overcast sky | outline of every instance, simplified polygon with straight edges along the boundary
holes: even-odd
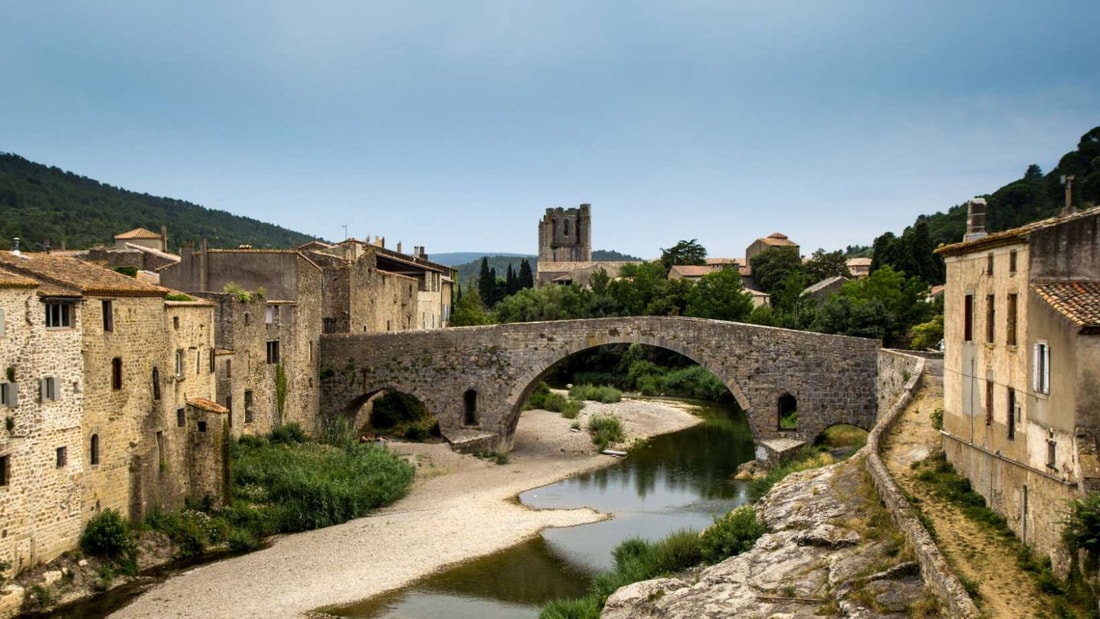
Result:
[[[0,1],[0,149],[131,190],[186,200],[333,240],[377,235],[434,252],[471,251],[537,252],[537,223],[547,207],[592,203],[594,246],[652,258],[681,239],[697,238],[712,256],[741,256],[752,239],[780,230],[810,251],[869,243],[885,230],[899,232],[919,214],[940,211],[1020,177],[1031,162],[1048,172],[1100,118],[1100,58],[1096,36],[1100,1],[825,0],[623,1],[296,1]]]

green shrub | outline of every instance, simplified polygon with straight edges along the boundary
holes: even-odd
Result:
[[[539,619],[599,619],[601,607],[594,596],[587,596],[576,599],[569,599],[555,600],[547,604],[540,613]]]
[[[546,409],[545,403],[547,398],[552,393],[548,384],[544,382],[539,382],[534,389],[529,397],[525,406],[525,410],[536,409]]]
[[[117,272],[131,277],[136,277],[138,273],[139,269],[133,266],[118,266],[113,269]]]
[[[614,387],[609,385],[602,385],[598,386],[589,384],[575,385],[570,391],[569,398],[577,400],[589,400],[604,403],[613,403],[620,402],[622,398],[622,392]]]
[[[766,532],[766,528],[756,517],[754,509],[749,505],[743,505],[714,520],[714,524],[704,530],[699,539],[702,557],[709,563],[714,564],[751,549],[758,538]]]
[[[935,430],[943,430],[943,422],[944,412],[942,408],[936,408],[930,413],[930,417],[932,426]]]
[[[573,419],[577,418],[580,412],[585,406],[584,402],[576,400],[567,400],[560,411],[562,417],[569,419]]]
[[[165,296],[165,300],[170,301],[194,301],[195,299],[191,296],[184,293],[172,293]]]
[[[609,444],[624,441],[624,432],[621,423],[618,418],[607,415],[595,415],[589,419],[588,431],[592,434],[593,441],[600,450],[606,449]]]
[[[1063,540],[1071,551],[1082,549],[1087,551],[1095,557],[1100,557],[1100,493],[1093,492],[1080,499],[1072,501],[1069,505],[1069,515],[1064,523]]]
[[[279,444],[285,444],[287,445],[305,443],[308,439],[299,424],[295,423],[290,423],[279,426],[272,430],[269,439],[272,443]]]
[[[80,539],[80,547],[85,553],[118,562],[132,562],[136,551],[136,544],[128,521],[117,511],[113,509],[106,509],[89,520]]]
[[[231,528],[227,521],[219,517],[192,508],[179,511],[155,511],[148,516],[145,523],[151,528],[164,534],[178,546],[177,557],[184,558],[202,555],[210,546],[222,544],[229,540]]]
[[[712,373],[701,366],[692,366],[670,372],[664,376],[661,382],[661,390],[664,395],[719,402],[729,401],[733,398],[725,384]]]
[[[655,549],[655,567],[660,574],[671,574],[683,571],[699,564],[703,561],[701,536],[698,531],[687,529],[682,529],[672,533],[657,543]]]
[[[235,528],[230,532],[228,540],[229,549],[234,552],[244,552],[253,550],[259,547],[259,542],[257,538],[250,530]]]
[[[779,420],[779,429],[797,429],[798,425],[798,410],[788,411],[781,416]]]

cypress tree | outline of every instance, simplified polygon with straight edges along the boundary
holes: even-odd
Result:
[[[534,281],[531,267],[527,259],[523,258],[521,262],[517,279],[519,289],[534,288]]]

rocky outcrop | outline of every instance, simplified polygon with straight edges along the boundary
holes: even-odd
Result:
[[[937,602],[926,593],[919,568],[870,485],[861,457],[838,464],[791,475],[756,504],[757,515],[767,524],[768,532],[747,552],[702,570],[692,578],[668,578],[640,582],[620,589],[609,598],[602,615],[605,619],[736,617],[907,617],[915,604],[937,606]]]

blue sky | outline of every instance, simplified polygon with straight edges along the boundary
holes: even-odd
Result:
[[[753,239],[781,230],[809,251],[869,243],[885,230],[899,232],[919,214],[940,211],[1020,177],[1031,162],[1047,170],[1100,120],[1100,69],[1095,38],[1100,2],[735,0],[686,2],[322,1],[60,2],[0,0],[0,149],[132,190],[183,199],[330,239],[379,235],[433,252],[467,251],[537,252],[537,223],[546,207],[593,204],[593,246],[652,258],[681,239],[697,238],[714,256],[740,256]]]

